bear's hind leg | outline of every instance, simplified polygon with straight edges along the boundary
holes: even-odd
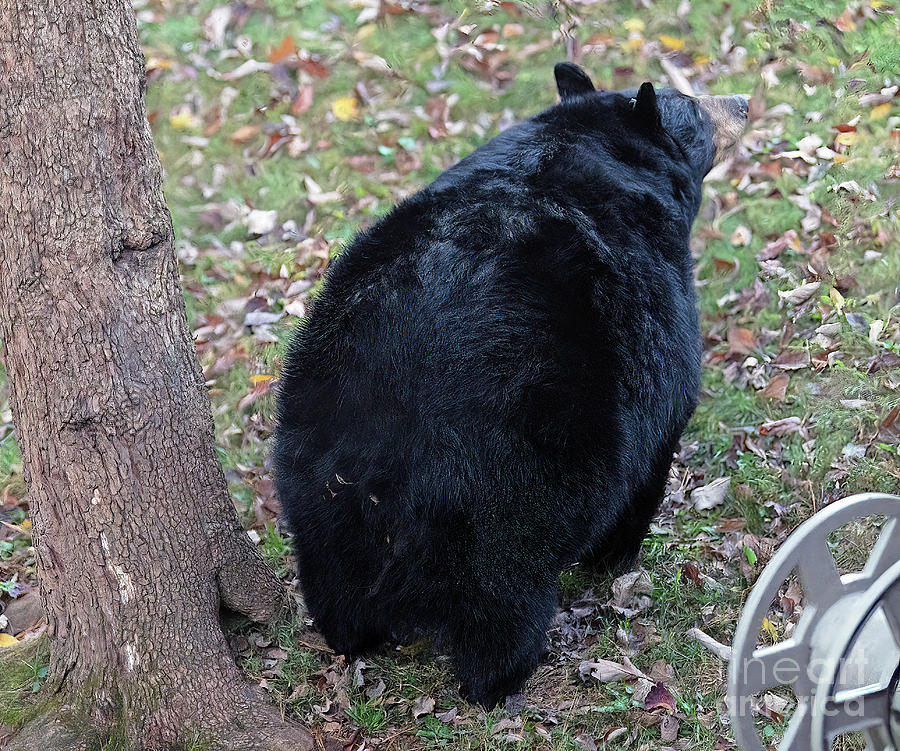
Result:
[[[386,630],[370,609],[359,604],[352,608],[343,608],[337,613],[333,608],[319,614],[313,614],[314,625],[325,637],[328,644],[336,653],[354,657],[371,651],[390,639],[390,631]]]
[[[305,603],[316,629],[321,632],[330,647],[340,654],[358,655],[371,650],[390,639],[390,629],[384,625],[383,608],[368,595],[366,570],[352,564],[348,556],[337,558],[318,555],[319,547],[300,548],[303,553],[300,561],[299,572]]]
[[[453,658],[462,693],[465,698],[489,709],[509,694],[516,693],[538,665],[546,642],[546,634],[556,609],[556,589],[549,585],[545,591],[499,593],[482,591],[461,598],[459,607],[453,617],[456,621],[452,637]]]

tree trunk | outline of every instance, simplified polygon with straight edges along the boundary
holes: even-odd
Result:
[[[143,106],[144,65],[128,0],[0,0],[0,323],[14,419],[28,481],[42,597],[51,639],[51,680],[58,711],[31,724],[16,738],[20,748],[80,748],[91,733],[117,734],[128,748],[162,748],[204,735],[213,747],[299,749],[313,746],[306,731],[287,725],[234,665],[218,619],[220,603],[259,620],[271,620],[282,602],[281,587],[237,522],[214,450],[209,404],[187,326],[178,279],[170,218],[161,191],[161,171]]]

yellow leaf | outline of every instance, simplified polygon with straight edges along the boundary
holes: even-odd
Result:
[[[706,65],[711,62],[712,58],[707,55],[699,54],[694,57],[694,61],[696,65]]]
[[[642,37],[638,36],[634,36],[623,42],[621,44],[622,49],[629,52],[635,52],[641,49],[644,41]]]
[[[841,61],[839,58],[831,56],[826,56],[826,59],[831,65],[836,66],[840,65]]]
[[[14,636],[4,633],[0,633],[0,648],[13,646],[18,644],[18,640]]]
[[[887,4],[881,0],[870,0],[870,7],[874,9],[877,9],[885,6]]]
[[[253,384],[256,384],[274,379],[275,377],[274,375],[266,374],[258,374],[250,376],[250,379]]]
[[[832,159],[833,162],[837,164],[842,164],[848,161],[849,157],[845,154],[835,154]]]
[[[359,112],[357,101],[355,97],[342,97],[334,101],[332,105],[332,112],[339,120],[344,121],[352,120],[358,116]]]
[[[665,34],[661,34],[658,38],[666,47],[675,51],[678,51],[684,48],[685,44],[685,40]]]
[[[362,41],[368,38],[376,31],[377,27],[376,23],[369,23],[362,26],[356,31],[355,38],[356,42]]]
[[[858,132],[849,131],[851,132],[841,132],[836,137],[836,142],[842,145],[849,146],[854,145],[858,141],[860,136]]]
[[[833,304],[835,308],[839,314],[843,312],[843,308],[845,303],[845,299],[842,295],[836,288],[832,287],[829,294]]]
[[[175,114],[170,116],[169,121],[172,127],[177,130],[183,130],[195,127],[195,118],[188,110],[182,110]]]
[[[30,519],[26,519],[22,521],[20,525],[23,529],[28,530],[32,529],[32,523]]]
[[[641,19],[637,18],[628,18],[623,24],[624,28],[630,32],[642,32],[645,28],[645,24]]]
[[[172,67],[172,60],[151,56],[146,59],[145,66],[145,70],[149,72],[156,69],[167,70]]]
[[[869,115],[869,120],[871,121],[883,119],[889,115],[891,110],[891,103],[883,103],[872,108]]]
[[[762,623],[762,629],[764,633],[768,636],[773,643],[777,641],[778,637],[777,629],[773,623],[765,616]]]

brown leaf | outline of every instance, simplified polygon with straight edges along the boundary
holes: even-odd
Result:
[[[429,119],[428,131],[432,138],[436,139],[445,138],[448,134],[448,130],[447,125],[449,117],[450,106],[448,100],[444,97],[431,97],[426,100],[426,113]]]
[[[729,274],[736,270],[738,264],[736,259],[725,259],[717,257],[712,258],[715,272],[720,275],[724,275]]]
[[[857,25],[853,18],[853,12],[847,7],[834,21],[835,25],[840,31],[845,32],[856,30]]]
[[[757,260],[770,260],[779,256],[784,249],[794,244],[799,242],[797,232],[791,229],[775,240],[770,242],[759,251],[756,256]]]
[[[749,329],[741,327],[733,327],[729,329],[727,338],[729,346],[729,352],[732,354],[749,354],[756,349],[756,341],[753,332]]]
[[[607,606],[629,618],[633,617],[651,605],[648,595],[652,593],[653,587],[649,573],[643,569],[638,569],[627,573],[615,579],[611,584],[612,596]]]
[[[626,656],[621,664],[610,660],[582,661],[579,665],[578,671],[581,678],[586,681],[591,677],[604,683],[625,680],[643,679],[649,680],[645,674],[633,665]]]
[[[703,581],[700,574],[699,568],[695,563],[687,562],[682,565],[682,574],[686,577],[697,587],[702,588],[703,586]]]
[[[796,416],[792,416],[786,418],[764,422],[760,427],[760,434],[765,435],[771,435],[777,437],[803,431],[802,419]]]
[[[435,707],[435,700],[429,696],[420,696],[415,701],[412,708],[412,712],[414,719],[418,719],[421,716],[431,714]]]
[[[658,659],[647,672],[651,680],[657,683],[670,684],[676,683],[676,675],[673,667],[664,660]]]
[[[288,35],[282,40],[280,44],[271,51],[268,58],[271,63],[278,63],[295,54],[296,50],[295,44],[292,36]]]
[[[662,682],[657,682],[650,690],[644,702],[645,707],[648,711],[659,708],[665,709],[672,713],[676,712],[677,706],[674,698]]]
[[[784,370],[795,370],[807,367],[810,363],[809,353],[805,350],[785,350],[778,355],[772,363],[773,366]]]
[[[291,108],[292,114],[297,115],[301,115],[309,110],[313,102],[314,88],[310,83],[299,88],[297,96],[293,100]]]
[[[313,77],[321,79],[327,78],[330,74],[328,67],[321,62],[318,56],[310,56],[299,58],[299,68]]]
[[[766,692],[759,703],[758,709],[762,715],[777,722],[783,722],[786,709],[787,709],[789,704],[788,700],[771,692]]]
[[[245,142],[256,135],[260,132],[260,125],[244,125],[237,129],[229,136],[229,140],[233,143],[241,143]]]
[[[246,395],[242,397],[237,406],[239,411],[242,411],[251,405],[261,397],[265,395],[269,394],[276,382],[274,378],[271,379],[257,382],[256,381]]]
[[[663,718],[660,728],[661,740],[668,742],[674,742],[677,738],[680,724],[678,719],[672,715],[668,715]]]
[[[867,372],[871,374],[881,369],[888,370],[900,368],[900,355],[892,352],[883,352],[872,359]]]
[[[879,440],[889,443],[900,443],[900,406],[893,408],[879,425],[877,436]]]
[[[778,402],[784,402],[786,397],[786,389],[790,379],[787,374],[781,373],[771,378],[765,387],[760,393],[765,398],[771,399]]]

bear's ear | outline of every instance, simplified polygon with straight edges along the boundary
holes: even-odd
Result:
[[[633,111],[636,118],[640,123],[650,126],[660,126],[661,120],[655,90],[651,82],[645,82],[641,86],[636,97],[631,102]]]
[[[578,66],[569,62],[561,62],[555,65],[554,71],[558,92],[561,100],[565,102],[581,95],[595,91],[594,85],[586,73]]]

